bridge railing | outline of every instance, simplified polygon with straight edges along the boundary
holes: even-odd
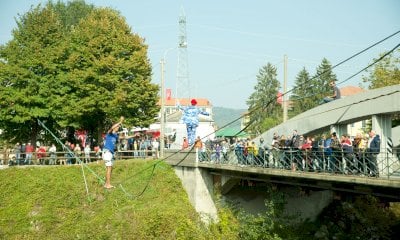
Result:
[[[368,151],[348,152],[341,150],[327,152],[320,149],[309,149],[305,150],[295,149],[276,149],[254,152],[247,152],[240,149],[234,149],[225,153],[212,150],[198,152],[198,158],[199,162],[204,162],[218,164],[225,164],[238,165],[244,167],[249,166],[253,167],[270,168],[294,171],[321,172],[349,175],[356,175],[370,177],[392,178],[396,177],[400,179],[400,148],[396,149],[381,149],[380,153],[376,154]]]

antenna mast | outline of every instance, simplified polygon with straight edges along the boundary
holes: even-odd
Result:
[[[186,98],[190,99],[191,95],[191,88],[189,80],[188,61],[187,47],[186,22],[186,18],[185,13],[183,7],[181,7],[181,11],[179,19],[179,25],[178,48],[178,67],[177,71],[176,94],[176,98],[178,99],[182,98]]]

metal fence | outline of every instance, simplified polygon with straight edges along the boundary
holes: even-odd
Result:
[[[27,158],[27,154],[25,153],[16,154],[12,152],[5,154],[1,154],[0,159],[0,165],[11,165],[9,166],[18,165],[56,165],[73,164],[77,164],[81,162],[86,163],[102,160],[102,152],[100,151],[96,152],[92,150],[88,156],[83,153],[66,152],[62,151],[60,152],[53,153],[45,152],[47,153],[32,152],[31,156]],[[153,158],[158,158],[159,154],[158,150],[146,150],[141,150],[117,151],[114,156],[115,160],[131,159],[136,158],[144,159]]]
[[[294,171],[317,172],[322,172],[349,175],[355,175],[373,177],[400,177],[400,148],[390,149],[381,149],[379,154],[366,151],[345,151],[341,150],[333,151],[325,151],[321,149],[309,149],[305,150],[295,149],[285,149],[259,150],[255,153],[254,151],[248,152],[240,148],[232,148],[225,153],[209,149],[198,152],[198,158],[199,162],[205,162],[217,164],[223,164],[238,165],[243,167],[247,166],[288,170]]]
[[[225,164],[266,168],[270,168],[295,171],[316,172],[321,172],[338,174],[388,178],[396,177],[400,179],[400,148],[388,149],[381,149],[380,154],[374,154],[367,151],[347,152],[342,150],[327,152],[320,149],[313,150],[313,149],[302,150],[298,149],[277,149],[252,151],[248,152],[240,148],[231,148],[226,151],[217,151],[206,148],[198,151],[198,161],[216,164]],[[101,160],[101,152],[91,151],[89,156],[67,152],[46,153],[45,155],[35,152],[32,153],[32,157],[26,158],[25,154],[16,155],[12,152],[0,159],[0,164],[17,165],[28,165],[36,164],[45,165],[68,164],[74,164],[82,162],[87,163]],[[142,159],[159,158],[159,150],[140,150],[117,151],[115,155],[115,160],[138,158]]]

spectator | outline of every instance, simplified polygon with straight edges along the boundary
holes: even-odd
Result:
[[[337,86],[336,87],[335,81],[331,81],[329,84],[332,89],[333,94],[330,96],[328,96],[324,98],[323,99],[320,104],[326,103],[330,102],[334,100],[340,99],[341,96],[340,91]]]
[[[374,130],[369,131],[369,137],[367,153],[367,168],[368,166],[370,176],[377,177],[379,176],[377,162],[377,156],[380,152],[380,143],[381,145],[380,136],[376,134]]]
[[[14,150],[16,162],[15,164],[19,165],[19,164],[21,157],[21,146],[19,142],[17,142],[14,147]]]
[[[221,155],[222,148],[220,144],[218,142],[215,147],[215,151],[216,163],[220,163]]]
[[[102,158],[102,150],[97,144],[94,148],[96,159],[97,164],[99,164],[99,162]]]
[[[343,153],[343,161],[342,159],[343,167],[343,172],[347,174],[349,170],[352,170],[353,168],[353,146],[348,134],[343,134],[342,137],[341,142]]]
[[[24,163],[28,165],[31,165],[32,163],[32,155],[34,151],[34,147],[32,146],[30,142],[28,142],[26,146],[25,152],[26,152],[25,162]]]
[[[158,139],[154,138],[153,137],[152,144],[152,149],[155,155],[154,157],[158,159],[159,157],[159,143]]]
[[[89,163],[91,162],[90,155],[91,149],[89,144],[86,144],[86,145],[84,149],[84,163]]]
[[[55,165],[57,161],[56,152],[57,151],[56,148],[55,144],[53,143],[51,147],[49,148],[49,152],[50,156],[49,163],[51,165]]]
[[[223,161],[226,162],[228,161],[228,154],[229,144],[224,140],[223,140],[221,145],[222,149],[222,151]]]
[[[189,147],[189,145],[188,141],[186,137],[183,137],[182,149],[185,149]]]
[[[39,160],[39,164],[41,165],[45,165],[46,149],[44,146],[40,146],[37,150],[36,153],[37,151],[37,159]]]
[[[20,157],[21,161],[24,160],[25,160],[26,156],[26,145],[24,142],[21,146],[21,153]]]
[[[195,149],[199,149],[200,150],[202,148],[203,144],[199,135],[196,140],[194,145]]]

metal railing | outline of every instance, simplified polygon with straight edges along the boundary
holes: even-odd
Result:
[[[100,151],[96,152],[92,150],[87,157],[83,152],[80,153],[59,151],[59,152],[52,153],[48,152],[44,153],[36,152],[32,152],[30,157],[27,157],[27,153],[22,153],[18,154],[11,152],[6,155],[2,154],[0,160],[0,165],[7,165],[11,166],[16,165],[53,165],[76,164],[81,161],[87,163],[102,160],[102,152]],[[114,156],[115,160],[123,160],[137,158],[143,159],[154,158],[159,158],[159,150],[149,150],[145,149],[143,150],[139,150],[117,151]]]
[[[204,162],[218,164],[223,164],[238,165],[242,167],[250,166],[253,167],[270,168],[294,171],[315,172],[321,172],[348,175],[355,175],[371,177],[393,178],[395,177],[400,180],[400,148],[394,149],[381,149],[379,155],[365,150],[347,152],[341,149],[334,151],[325,151],[322,149],[309,149],[305,150],[297,149],[280,149],[262,150],[246,152],[244,148],[232,148],[225,153],[209,149],[198,151],[198,158],[199,162]]]

